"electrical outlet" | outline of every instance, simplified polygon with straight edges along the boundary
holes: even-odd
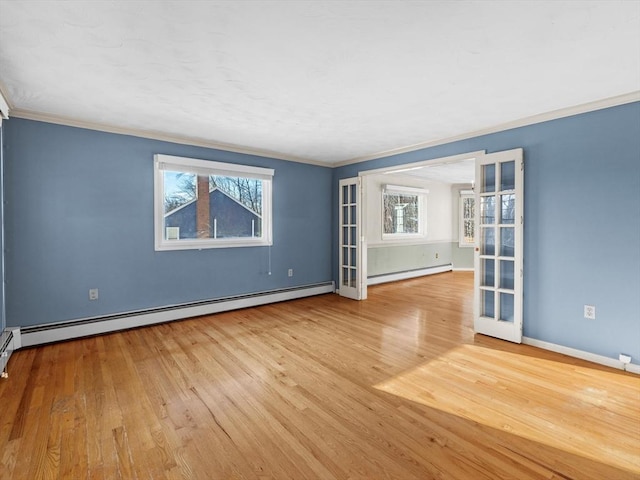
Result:
[[[631,356],[623,353],[620,353],[619,356],[619,361],[626,365],[627,363],[628,365],[631,361]]]
[[[586,319],[590,319],[595,320],[596,318],[596,307],[592,305],[584,305],[584,318]]]
[[[89,290],[89,300],[98,300],[99,296],[99,292],[97,288],[94,288]]]
[[[289,268],[291,269],[288,269],[288,277],[293,277],[293,269]]]

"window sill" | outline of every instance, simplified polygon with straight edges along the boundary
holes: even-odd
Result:
[[[248,247],[267,246],[271,246],[273,242],[263,239],[241,240],[234,239],[236,240],[218,240],[214,242],[207,240],[186,240],[166,241],[155,245],[155,251],[197,250],[223,248]]]

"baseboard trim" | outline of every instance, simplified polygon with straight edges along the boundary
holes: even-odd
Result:
[[[445,265],[401,272],[389,274],[385,274],[367,278],[367,286],[370,286],[385,283],[413,278],[440,273],[447,272],[452,270],[451,264]]]
[[[640,365],[630,364],[625,365],[617,359],[612,358],[576,349],[543,341],[527,337],[522,337],[522,343],[524,344],[547,350],[588,361],[602,365],[630,372],[636,374],[640,374]]]
[[[107,333],[188,318],[290,300],[311,296],[334,292],[335,288],[333,281],[316,284],[269,291],[192,303],[167,306],[143,311],[131,312],[107,316],[87,318],[52,324],[43,324],[21,328],[21,341],[23,348],[61,341]]]
[[[452,271],[457,272],[474,272],[474,268],[453,268]]]

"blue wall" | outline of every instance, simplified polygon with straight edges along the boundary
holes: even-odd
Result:
[[[640,103],[634,103],[334,169],[13,118],[3,123],[5,174],[6,318],[9,326],[24,326],[109,314],[330,280],[337,275],[337,229],[331,217],[337,218],[337,180],[357,175],[361,171],[485,149],[490,152],[522,147],[526,156],[525,211],[524,334],[528,337],[614,358],[622,351],[631,355],[635,364],[640,358]],[[274,168],[272,274],[268,276],[268,247],[169,252],[153,251],[153,153],[161,153]],[[596,304],[598,320],[583,319],[583,304]],[[88,299],[88,288],[100,288],[100,300],[91,303]],[[286,269],[293,268],[296,276],[287,278]]]
[[[620,106],[478,137],[417,151],[341,167],[334,171],[333,204],[337,216],[337,187],[339,179],[356,176],[361,171],[486,149],[488,153],[522,147],[525,155],[524,304],[524,336],[617,359],[619,352],[631,354],[636,365],[640,359],[640,102]],[[596,305],[597,320],[583,319],[583,304]],[[338,231],[334,228],[332,245],[337,245]],[[334,266],[338,261],[336,247],[332,255]]]
[[[331,199],[327,193],[331,190],[332,172],[329,168],[158,141],[13,118],[3,123],[5,150],[7,325],[26,326],[130,311],[327,281],[331,281]],[[153,205],[153,157],[156,153],[244,164],[275,169],[273,184],[273,246],[271,250],[272,275],[268,275],[269,247],[256,247],[154,252]],[[88,301],[89,288],[98,288],[100,297],[98,301]],[[294,278],[287,277],[288,268],[294,268]]]

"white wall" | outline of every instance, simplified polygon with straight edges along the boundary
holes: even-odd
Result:
[[[451,252],[453,221],[453,206],[451,185],[437,182],[429,182],[401,175],[368,175],[363,177],[366,199],[363,212],[367,242],[368,270],[369,277],[452,264]],[[421,212],[421,223],[426,226],[424,236],[418,238],[414,237],[405,239],[383,240],[382,229],[382,192],[385,184],[427,189],[426,202],[426,211]]]
[[[366,194],[366,204],[363,214],[366,221],[366,237],[369,246],[415,244],[452,241],[452,230],[453,226],[451,185],[435,182],[428,182],[402,175],[381,175],[368,175],[363,177]],[[414,238],[405,240],[383,241],[382,236],[382,191],[385,184],[424,188],[429,190],[426,200],[427,204],[426,215],[426,235],[422,238]],[[424,217],[420,220],[424,222]]]

